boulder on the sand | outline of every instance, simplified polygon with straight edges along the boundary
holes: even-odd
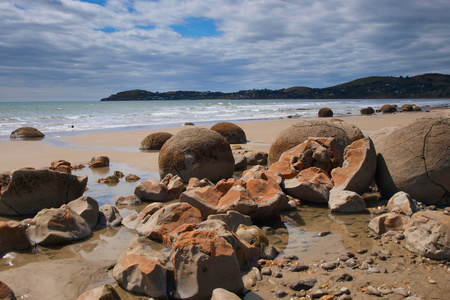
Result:
[[[318,117],[333,117],[333,112],[330,108],[326,107],[321,108],[318,112]]]
[[[173,136],[172,134],[165,132],[158,132],[148,135],[144,140],[143,139],[139,148],[141,150],[160,150],[164,143]]]
[[[323,120],[307,120],[305,119],[287,128],[280,133],[272,144],[269,151],[268,164],[269,166],[278,161],[282,153],[302,143],[310,137],[334,137],[343,150],[349,143],[349,139],[346,133],[343,129],[332,122]]]
[[[410,216],[414,213],[420,210],[420,208],[416,200],[412,199],[409,194],[406,193],[402,191],[400,191],[392,196],[389,200],[386,206],[391,212],[393,211],[397,211],[404,214],[408,216]]]
[[[78,176],[47,170],[21,170],[14,171],[11,175],[11,180],[6,189],[2,188],[2,192],[0,196],[0,215],[23,216],[34,215],[42,209],[47,208],[58,207],[82,196],[85,190],[88,178],[85,176]]]
[[[398,105],[394,105],[386,104],[384,105],[383,105],[380,111],[383,113],[394,113],[398,111],[397,106]]]
[[[327,173],[323,170],[316,167],[312,167],[307,169],[303,170],[294,178],[285,180],[283,184],[283,190],[289,195],[293,197],[302,201],[312,202],[317,203],[328,203],[329,193],[333,186],[331,179]]]
[[[414,107],[413,109],[414,104],[403,104],[400,109],[400,111],[404,112],[409,111],[414,111]]]
[[[120,226],[123,218],[120,214],[119,210],[114,206],[109,204],[104,204],[106,205],[102,205],[99,209],[99,216],[98,223],[102,226],[109,227],[113,227]]]
[[[383,197],[387,199],[400,190],[405,192],[418,201],[428,205],[450,205],[450,158],[450,118],[443,116],[436,117],[425,117],[391,131],[385,134],[379,135],[373,140],[378,153],[376,177],[376,183]]]
[[[385,233],[389,231],[404,231],[409,221],[409,217],[395,213],[387,213],[376,217],[372,219],[369,223],[369,228],[377,234],[379,235]]]
[[[357,140],[361,139],[365,137],[361,130],[361,129],[354,125],[343,121],[339,119],[333,119],[329,121],[331,121],[342,128],[346,133],[349,139],[349,142],[352,143]]]
[[[18,222],[10,221],[11,222],[0,221],[0,258],[4,254],[10,251],[18,251],[27,250],[31,248],[32,244],[27,235],[26,236],[26,231],[25,227]]]
[[[35,128],[31,127],[22,127],[13,131],[10,135],[10,139],[41,139],[45,137],[45,136],[42,132]]]
[[[368,108],[362,108],[360,111],[361,115],[370,115],[375,114],[375,110],[371,107],[366,107]]]
[[[233,123],[227,122],[219,122],[211,127],[211,131],[212,130],[218,133],[224,137],[230,144],[243,144],[247,143],[246,135],[242,128],[237,125]]]
[[[29,224],[30,226],[27,230],[27,234],[34,243],[45,245],[54,245],[68,243],[88,237],[91,233],[91,230],[87,222],[67,205],[63,205],[59,208],[43,209],[35,216]]]
[[[134,193],[137,197],[143,201],[152,202],[166,202],[170,200],[177,199],[185,189],[183,182],[179,176],[175,176],[169,173],[160,181],[154,178],[151,178],[145,181],[143,181],[137,184]]]
[[[264,259],[273,260],[278,256],[280,252],[272,245],[270,243],[266,235],[263,230],[258,227],[254,225],[247,226],[247,225],[242,224],[237,228],[236,234],[240,239],[245,241],[251,245],[256,247],[256,248],[260,249],[260,258]]]
[[[177,228],[183,225],[190,224],[196,224],[203,221],[200,211],[196,208],[186,203],[177,202],[165,206],[157,211],[152,215],[145,216],[141,222],[137,225],[136,230],[140,236],[146,236],[151,239],[160,242],[171,242],[165,240],[167,239],[166,235],[170,233]]]
[[[109,166],[110,162],[110,161],[109,157],[105,156],[101,156],[97,157],[93,157],[89,163],[89,167],[92,168],[98,168],[105,167]]]
[[[330,193],[328,204],[329,208],[330,208],[331,212],[346,213],[353,213],[364,212],[366,209],[365,201],[360,195],[352,191],[343,190],[337,189],[338,190],[332,189]]]
[[[247,168],[247,159],[244,155],[240,154],[233,154],[234,159],[235,163],[235,170],[237,171],[242,170],[246,170]]]
[[[133,293],[144,294],[152,298],[163,299],[167,299],[167,275],[168,271],[166,267],[167,259],[162,252],[152,249],[154,242],[145,238],[134,238],[119,258],[113,270],[113,276],[122,288]]]
[[[337,167],[331,171],[331,176],[334,182],[334,189],[338,189],[352,191],[362,195],[368,188],[374,179],[377,163],[376,152],[372,140],[369,138],[365,138],[356,141],[346,147],[344,154],[344,161],[341,167]]]
[[[419,254],[423,256],[437,260],[450,260],[450,216],[441,211],[428,211],[416,212],[411,218],[411,220],[408,224],[404,233],[406,240],[406,247],[411,251]]]
[[[235,232],[241,224],[249,226],[253,225],[251,218],[248,216],[232,210],[228,210],[225,214],[217,214],[208,216],[207,220],[220,220],[224,222],[226,224],[230,231]]]
[[[344,150],[335,138],[309,138],[302,143],[288,150],[281,154],[279,161],[271,165],[269,169],[275,171],[279,172],[284,179],[289,179],[294,177],[301,171],[313,167],[320,168],[329,174],[332,169],[342,165]]]
[[[115,203],[116,206],[128,206],[132,207],[133,206],[137,206],[141,204],[142,203],[140,199],[134,194],[132,195],[124,196],[120,195],[116,198]]]
[[[219,181],[220,179],[232,177],[234,170],[234,158],[229,144],[221,135],[214,131],[202,128],[189,128],[180,131],[164,144],[160,151],[158,160],[159,166],[159,171],[161,178],[170,173],[179,176],[184,182],[188,182],[191,177],[203,178],[207,178],[212,181]]]
[[[86,221],[91,229],[95,228],[97,224],[99,215],[99,207],[98,202],[94,199],[88,196],[83,196],[70,202],[66,205],[69,207]]]
[[[5,300],[16,300],[16,297],[14,293],[4,282],[0,281],[0,299]]]
[[[78,300],[120,300],[121,298],[113,287],[107,284],[105,284],[101,286],[87,291],[80,295],[77,299]]]
[[[65,160],[58,160],[51,162],[51,164],[50,169],[53,170],[60,172],[67,173],[71,174],[72,168],[71,163]]]
[[[241,276],[241,272],[237,256],[231,244],[214,230],[199,230],[182,233],[173,245],[171,258],[174,268],[174,272],[176,288],[174,297],[178,299],[210,299],[214,289],[219,288],[223,288],[231,292],[239,294],[243,291],[244,287]]]
[[[137,181],[141,179],[140,177],[134,174],[127,174],[125,178],[126,182],[133,182]]]

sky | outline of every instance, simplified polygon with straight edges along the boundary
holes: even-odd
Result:
[[[450,74],[450,1],[442,0],[199,0],[0,0],[0,101],[26,101],[97,100],[124,90],[141,89],[157,92],[180,90],[213,91],[227,92],[254,89],[280,89],[295,86],[322,88],[369,76],[411,76],[427,73]]]

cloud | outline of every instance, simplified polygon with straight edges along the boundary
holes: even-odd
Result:
[[[157,1],[131,0],[123,1],[115,0],[85,1],[67,0],[12,0],[0,3],[0,101],[29,100],[96,100],[122,90],[138,88],[156,91],[191,90],[232,91],[256,88],[283,88],[298,85],[314,87],[325,87],[366,76],[378,75],[409,76],[429,72],[450,73],[450,5],[447,1],[389,0],[367,1],[347,0],[343,1],[281,0],[161,0]]]

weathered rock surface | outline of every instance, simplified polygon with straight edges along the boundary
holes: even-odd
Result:
[[[382,215],[378,216],[371,220],[369,224],[369,228],[377,234],[381,234],[385,233],[389,231],[404,231],[409,221],[409,217],[394,213],[387,213]]]
[[[127,174],[125,178],[126,182],[134,182],[140,180],[140,177],[134,174]]]
[[[87,176],[76,176],[64,173],[46,170],[15,170],[12,174],[10,183],[0,196],[0,215],[21,216],[34,215],[44,208],[58,207],[82,196],[85,190],[87,182]]]
[[[115,206],[107,204],[103,205],[99,208],[99,217],[98,222],[101,226],[112,227],[120,226],[122,222],[122,216],[121,216],[119,211]]]
[[[27,234],[34,243],[45,245],[54,245],[68,243],[88,237],[91,233],[91,229],[86,221],[69,207],[66,205],[62,205],[61,208],[42,209],[30,222],[30,226],[27,230]]]
[[[378,186],[384,198],[389,198],[400,190],[405,192],[418,201],[430,205],[435,204],[450,205],[450,158],[450,119],[446,116],[438,117],[425,117],[385,134],[379,135],[373,140],[378,153],[376,180]]]
[[[107,284],[98,287],[85,292],[79,296],[77,300],[118,300],[122,299],[120,297],[113,287]]]
[[[416,201],[410,197],[410,195],[406,193],[401,191],[393,195],[389,200],[387,204],[387,208],[391,211],[398,211],[408,216],[410,216],[414,213],[420,210],[420,208],[418,205],[417,201]]]
[[[219,122],[211,127],[211,131],[212,130],[218,133],[224,137],[230,144],[243,144],[247,143],[246,135],[242,128],[237,125],[233,123],[227,122]]]
[[[10,135],[10,139],[41,139],[45,137],[45,136],[42,132],[35,128],[31,127],[22,127],[13,131]]]
[[[134,212],[125,217],[122,222],[125,227],[136,230],[135,229],[143,219],[148,215],[150,216],[165,206],[165,204],[160,202],[153,202],[145,207],[140,213]]]
[[[267,165],[268,153],[262,151],[246,150],[240,150],[242,151],[237,151],[237,153],[245,156],[247,160],[247,164],[250,165]]]
[[[338,190],[332,189],[329,198],[328,205],[332,212],[347,213],[353,213],[362,212],[366,210],[365,200],[358,194],[352,191],[343,190],[337,189]]]
[[[0,221],[0,258],[4,254],[10,251],[20,251],[29,249],[33,246],[27,235],[26,230],[24,226],[17,222],[11,221],[10,222]]]
[[[383,105],[380,111],[383,113],[394,113],[398,111],[397,107],[396,105],[386,104],[384,105]]]
[[[338,119],[333,119],[329,121],[331,121],[342,128],[346,133],[349,139],[350,143],[352,143],[357,140],[361,139],[365,137],[360,128],[359,128],[352,124],[343,121]]]
[[[302,120],[284,130],[280,133],[272,144],[269,153],[268,164],[269,166],[277,161],[280,157],[282,153],[302,143],[310,137],[326,137],[324,138],[332,137],[336,138],[339,145],[343,150],[349,143],[349,138],[344,130],[332,122],[321,120]]]
[[[333,117],[333,112],[330,108],[326,107],[321,108],[318,112],[318,117]]]
[[[369,138],[365,138],[356,141],[346,147],[344,154],[344,162],[341,167],[337,167],[331,171],[331,176],[334,182],[334,189],[338,189],[352,191],[362,195],[368,188],[372,182],[376,171],[377,161],[375,148],[371,139]]]
[[[211,300],[240,300],[241,298],[237,296],[237,295],[222,288],[216,288],[215,290],[214,288],[211,298]]]
[[[139,148],[141,150],[160,150],[165,142],[173,136],[172,134],[165,132],[157,132],[149,135],[145,138],[143,139]]]
[[[316,167],[312,167],[307,169],[303,170],[295,177],[291,179],[286,179],[283,184],[283,190],[289,195],[297,199],[304,201],[318,203],[328,203],[329,195],[330,191],[333,186],[331,179],[325,171]]]
[[[426,257],[438,260],[450,260],[450,216],[440,211],[422,211],[414,214],[411,218],[411,220],[406,227],[404,234],[406,238],[406,247],[411,251]]]
[[[234,158],[229,143],[221,135],[214,131],[201,128],[189,128],[180,131],[164,144],[160,151],[158,160],[159,166],[159,171],[161,179],[169,173],[180,176],[183,182],[188,182],[191,177],[203,178],[207,178],[212,181],[219,181],[220,179],[232,177],[234,170]]]
[[[160,181],[154,178],[151,178],[145,181],[139,182],[136,186],[134,193],[137,197],[143,201],[152,202],[166,202],[170,200],[177,199],[185,189],[183,182],[179,176],[173,176],[172,174],[168,174]]]
[[[244,155],[240,154],[233,154],[234,159],[235,163],[235,169],[236,171],[241,170],[246,170],[247,168],[247,159]]]
[[[368,108],[362,108],[360,111],[362,116],[363,115],[371,115],[375,113],[375,110],[371,107],[366,107]]]
[[[4,282],[0,281],[0,299],[5,300],[16,300],[16,298],[14,293]]]
[[[260,255],[259,257],[264,259],[273,260],[278,256],[280,252],[272,245],[270,243],[265,233],[258,227],[254,225],[247,226],[247,225],[242,224],[237,228],[236,234],[240,239],[245,241],[251,245],[256,247],[256,248],[260,249]]]
[[[236,211],[230,210],[223,214],[217,214],[208,216],[207,220],[220,220],[224,222],[226,224],[230,231],[235,232],[241,224],[249,226],[253,225],[251,218]]]
[[[91,229],[95,228],[97,224],[99,216],[99,207],[98,202],[94,199],[88,196],[83,196],[70,202],[66,205],[69,207],[75,212],[83,218],[87,223]]]
[[[140,199],[134,194],[132,195],[124,196],[120,195],[116,198],[115,203],[116,206],[131,206],[131,207],[140,205],[142,203]]]
[[[90,168],[96,168],[105,167],[109,166],[110,162],[110,161],[109,157],[105,156],[101,156],[97,157],[93,157],[90,162],[89,165]]]

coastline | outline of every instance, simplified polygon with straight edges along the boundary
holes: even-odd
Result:
[[[180,126],[144,130],[124,131],[92,132],[52,139],[45,139],[38,141],[0,141],[0,159],[2,163],[0,172],[6,172],[25,167],[44,168],[48,167],[52,161],[60,159],[68,160],[73,164],[87,164],[92,157],[101,155],[108,156],[112,163],[124,163],[141,170],[151,172],[158,172],[158,151],[152,151],[142,152],[138,149],[141,142],[148,134],[161,131],[168,132],[173,134],[185,128]],[[247,136],[248,143],[242,145],[244,149],[268,152],[271,144],[280,132],[291,125],[297,123],[301,118],[238,122],[234,123],[243,129]],[[368,116],[353,116],[333,118],[321,118],[324,120],[339,119],[359,127],[366,135],[385,127],[394,127],[409,123],[419,118],[437,114],[445,110],[432,110],[428,112],[407,112],[392,114],[379,114]],[[201,125],[197,127],[209,128],[213,125]]]

